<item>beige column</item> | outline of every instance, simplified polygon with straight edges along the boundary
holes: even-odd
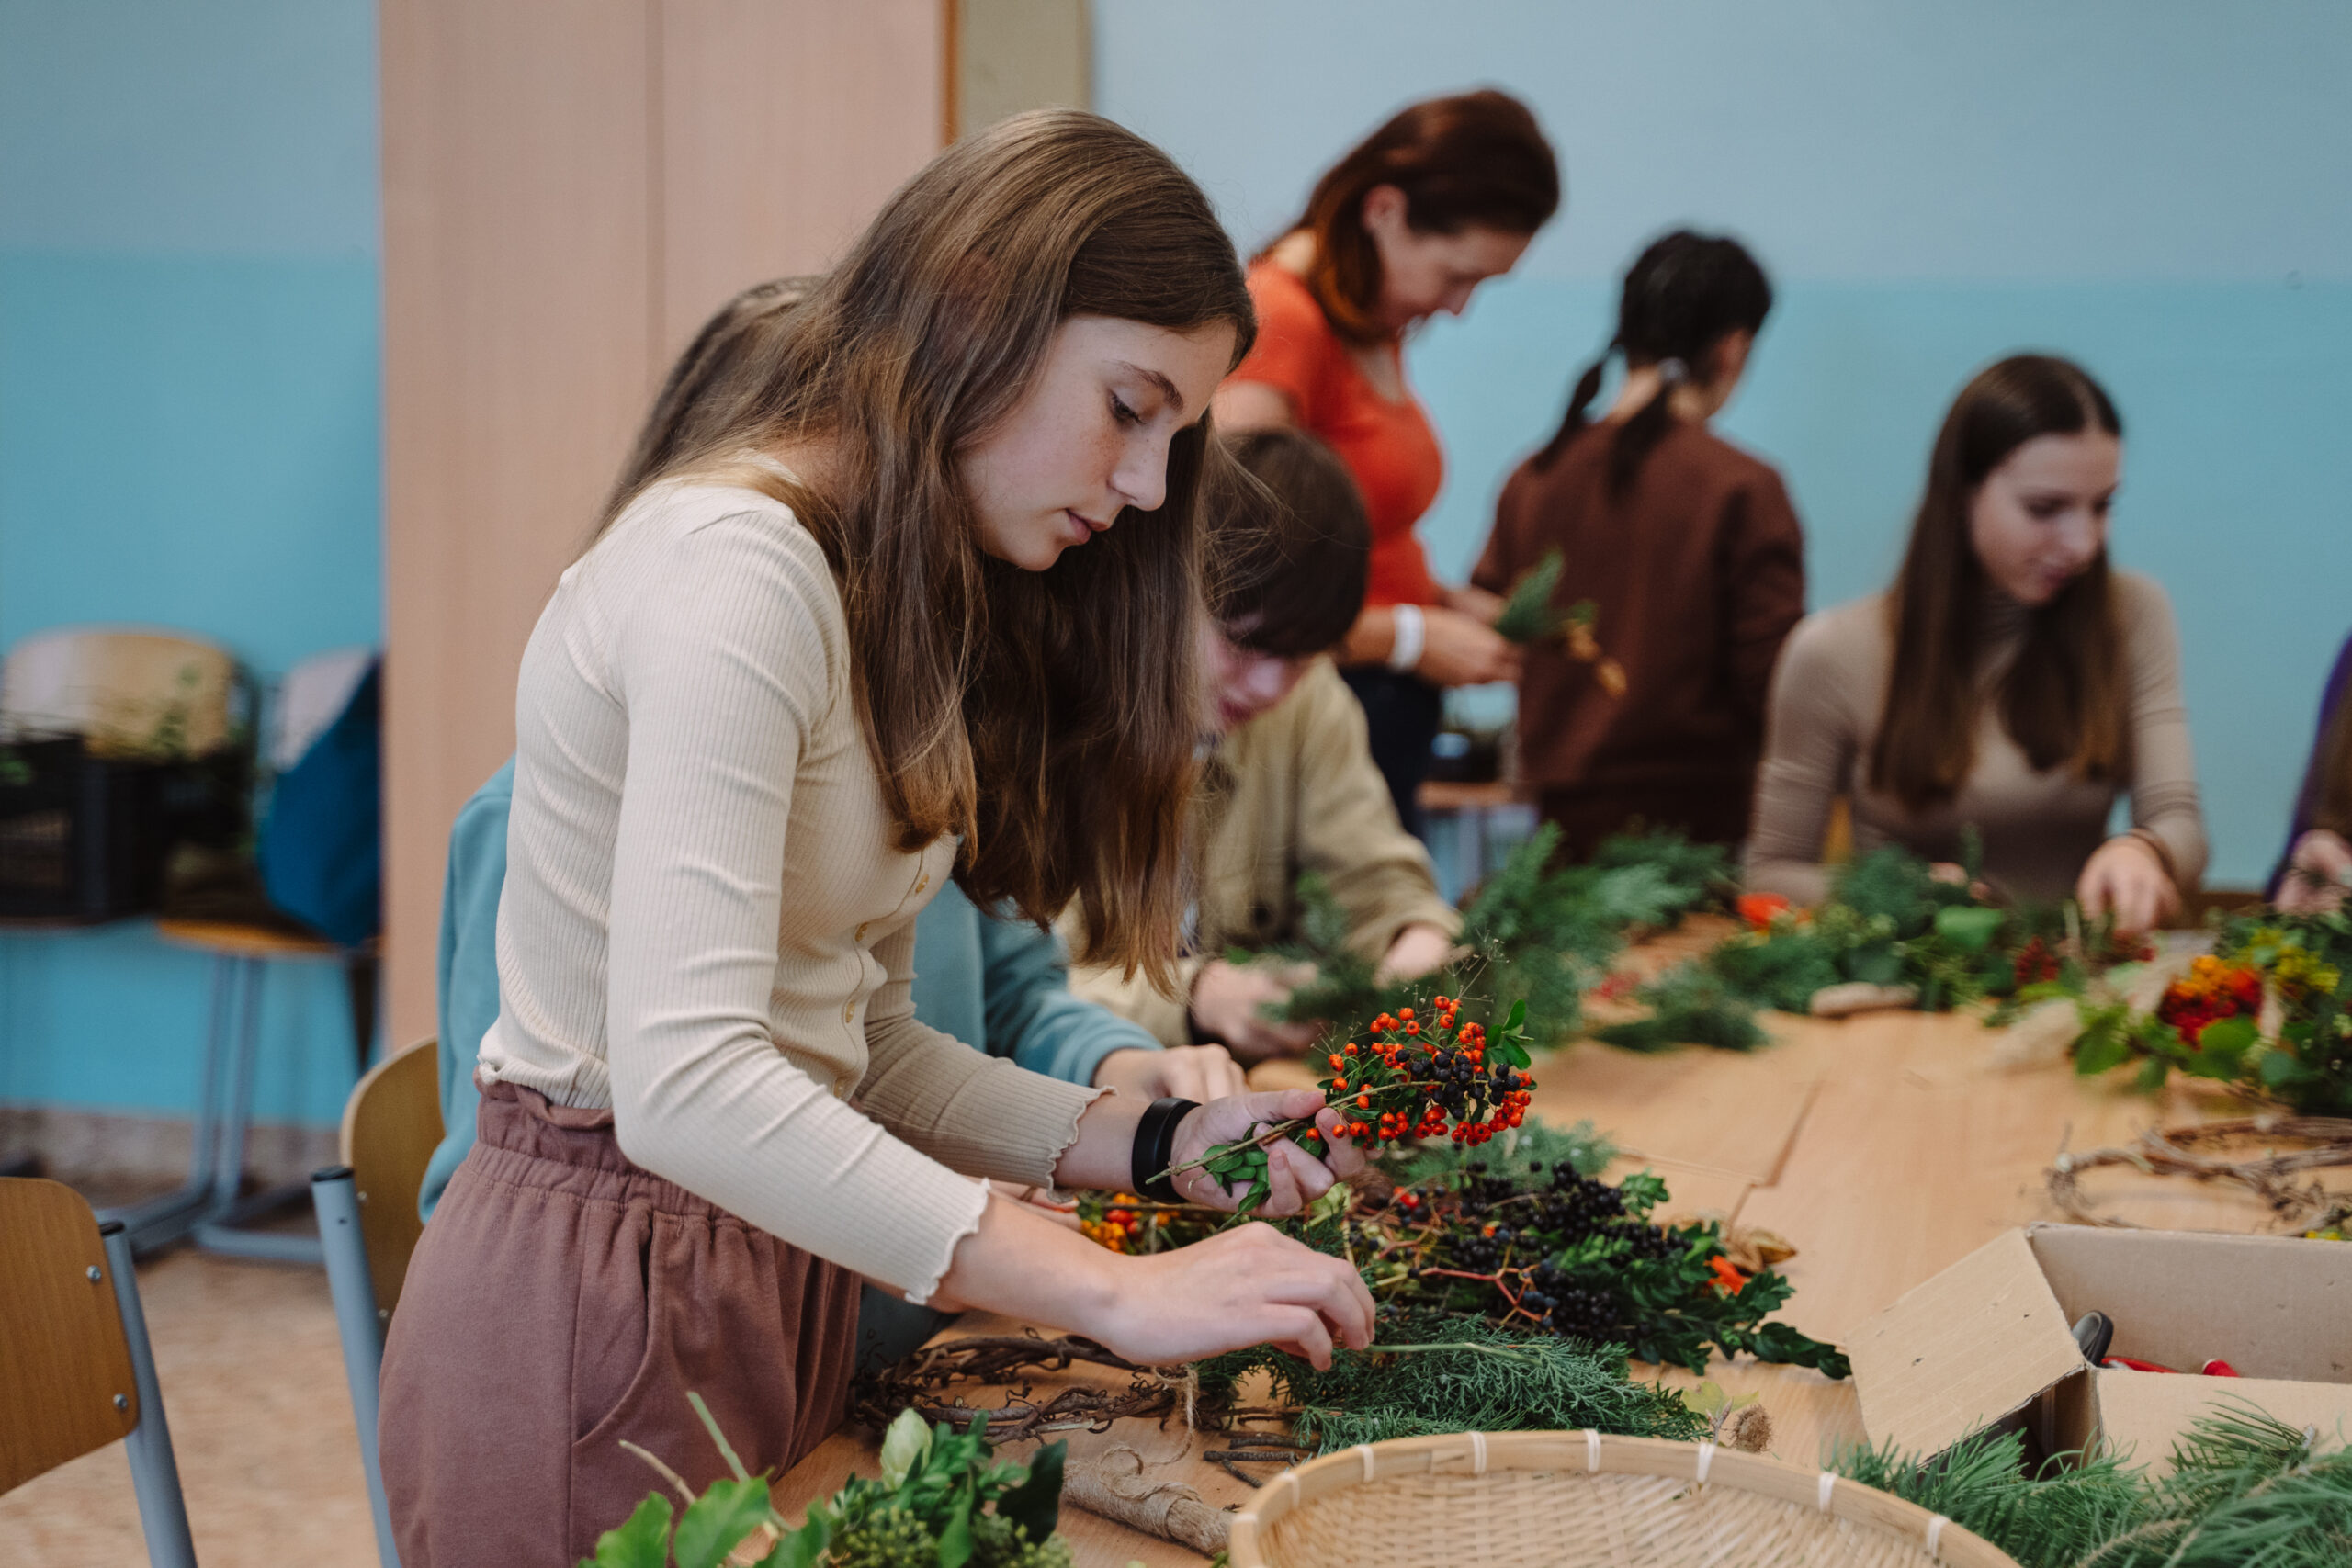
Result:
[[[738,288],[768,276],[817,270],[943,140],[950,16],[938,0],[380,0],[384,197],[387,976],[391,1040],[401,1043],[433,1030],[435,954],[447,831],[459,804],[512,751],[514,685],[522,649],[557,575],[578,550],[666,362],[707,312]]]

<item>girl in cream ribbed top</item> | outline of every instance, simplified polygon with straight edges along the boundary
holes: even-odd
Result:
[[[899,853],[851,694],[841,594],[818,544],[781,502],[749,490],[673,483],[641,495],[563,579],[532,635],[521,669],[514,801],[498,934],[502,1014],[481,1047],[481,1076],[540,1090],[558,1105],[615,1108],[625,1153],[776,1235],[924,1299],[984,1209],[985,1190],[950,1168],[1046,1186],[1093,1090],[1026,1072],[918,1024],[910,999],[914,919],[954,867],[954,840]]]

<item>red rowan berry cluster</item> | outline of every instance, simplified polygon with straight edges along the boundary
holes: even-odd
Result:
[[[1524,1038],[1525,1003],[1514,1002],[1508,1020],[1491,1038],[1482,1023],[1460,1021],[1461,998],[1439,996],[1425,1020],[1411,1006],[1379,1014],[1368,1026],[1369,1038],[1327,1053],[1323,1086],[1327,1105],[1341,1114],[1340,1134],[1366,1147],[1442,1135],[1473,1146],[1521,1123],[1533,1086]],[[1222,1183],[1248,1185],[1239,1211],[1252,1211],[1266,1196],[1265,1143],[1287,1135],[1309,1153],[1321,1156],[1326,1148],[1311,1120],[1303,1119],[1280,1124],[1248,1141],[1213,1145],[1197,1163]]]
[[[1476,1021],[1459,1021],[1460,999],[1438,995],[1426,1020],[1410,1006],[1372,1019],[1366,1043],[1351,1043],[1327,1055],[1326,1100],[1347,1118],[1341,1131],[1365,1146],[1443,1136],[1474,1146],[1522,1122],[1533,1085],[1516,1022],[1507,1027],[1502,1043],[1491,1050],[1486,1027]],[[1313,1152],[1320,1141],[1301,1140]]]

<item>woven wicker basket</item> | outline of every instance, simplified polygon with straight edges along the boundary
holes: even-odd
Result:
[[[1701,1443],[1689,1444],[1579,1431],[1416,1438],[1358,1447],[1309,1462],[1262,1486],[1230,1525],[1232,1568],[2017,1568],[2014,1560],[1978,1537],[1909,1503],[1833,1474]]]

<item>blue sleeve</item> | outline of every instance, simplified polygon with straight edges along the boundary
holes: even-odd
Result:
[[[473,1142],[479,1093],[472,1077],[481,1042],[498,1015],[499,995],[495,944],[496,919],[506,864],[506,830],[511,809],[514,763],[512,760],[464,805],[452,829],[447,865],[437,963],[438,1065],[445,1136],[429,1163],[418,1202],[422,1218],[429,1221],[436,1201]]]
[[[2296,841],[2316,823],[2327,764],[2327,748],[2332,718],[2344,697],[2348,681],[2352,681],[2352,637],[2341,646],[2324,689],[2313,742],[2298,795],[2287,839],[2266,887],[2266,897],[2275,899],[2286,876]]]
[[[980,920],[989,1040],[992,1054],[1008,1055],[1021,1067],[1074,1083],[1091,1085],[1102,1059],[1115,1050],[1161,1048],[1154,1036],[1143,1028],[1068,991],[1066,957],[1057,936],[1015,917]]]

